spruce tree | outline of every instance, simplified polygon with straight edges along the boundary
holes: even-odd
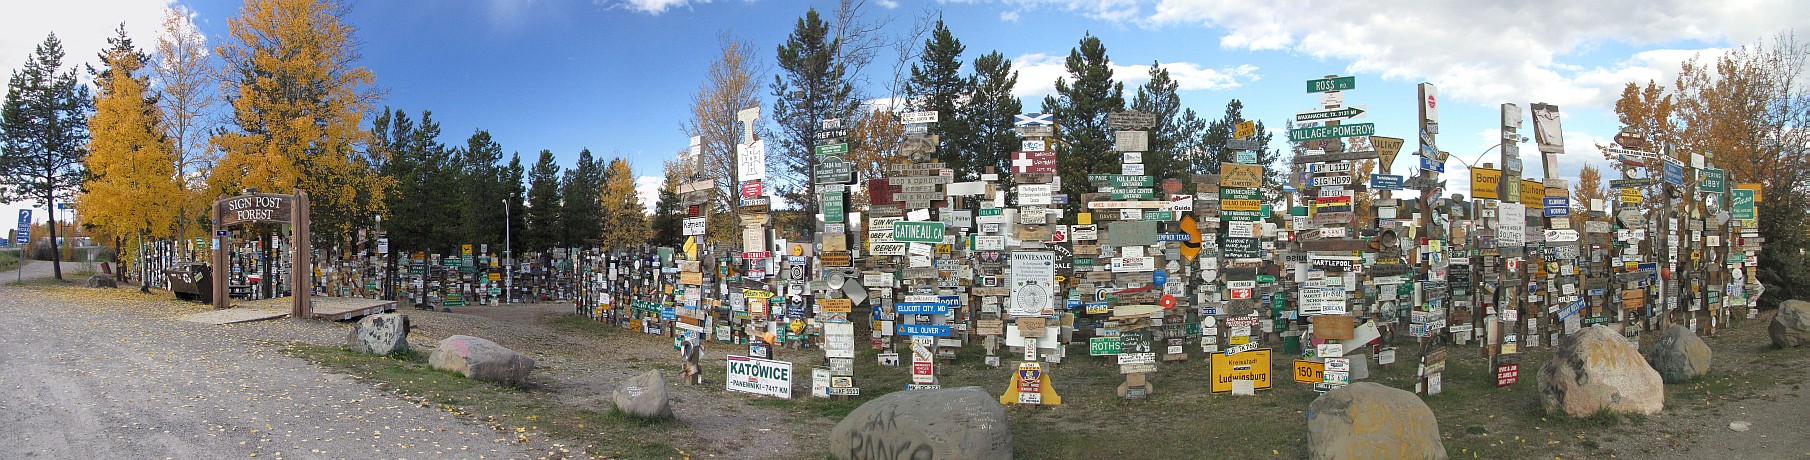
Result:
[[[1052,115],[1057,126],[1057,146],[1059,171],[1062,177],[1062,191],[1074,197],[1095,190],[1086,180],[1087,173],[1116,173],[1122,158],[1112,150],[1114,132],[1108,128],[1107,115],[1124,109],[1123,84],[1115,82],[1106,49],[1098,38],[1087,33],[1066,59],[1065,66],[1068,75],[1056,81],[1056,95],[1046,96],[1043,102],[1043,111]]]
[[[769,139],[767,155],[770,167],[769,175],[780,194],[789,202],[794,203],[808,216],[817,212],[817,197],[812,175],[818,161],[813,148],[821,120],[832,118],[843,119],[845,126],[853,124],[859,103],[845,62],[840,59],[840,42],[829,37],[831,25],[820,17],[814,8],[799,19],[787,40],[777,48],[777,61],[780,71],[770,87],[775,100],[772,117],[779,129],[777,135]]]
[[[927,134],[940,136],[935,158],[956,172],[958,180],[970,180],[978,177],[980,171],[974,166],[975,154],[963,148],[962,140],[972,136],[963,118],[958,116],[964,98],[968,98],[974,79],[961,74],[961,55],[965,48],[939,18],[933,29],[918,62],[911,65],[909,79],[905,84],[906,108],[911,111],[938,111],[938,122],[931,125]]]
[[[1022,112],[1022,101],[1012,94],[1019,74],[1012,70],[1012,62],[996,51],[976,58],[973,63],[973,84],[968,103],[963,105],[958,115],[961,125],[968,131],[966,136],[956,137],[957,149],[968,157],[967,163],[975,175],[983,173],[987,167],[993,167],[997,173],[1009,173],[1009,153],[1021,149],[1020,140],[1014,130],[1015,116]]]
[[[529,187],[526,208],[522,213],[526,219],[527,228],[519,240],[524,251],[543,251],[560,245],[562,234],[560,179],[561,169],[550,150],[542,150],[528,174]]]

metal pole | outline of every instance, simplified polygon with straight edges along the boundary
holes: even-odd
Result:
[[[505,207],[505,273],[504,282],[505,286],[504,299],[504,303],[513,303],[514,299],[513,294],[513,259],[510,233],[512,220],[510,213],[511,204],[509,199],[506,198],[502,200]]]

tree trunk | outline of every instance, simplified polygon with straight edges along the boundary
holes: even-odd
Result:
[[[52,250],[52,256],[54,279],[62,281],[63,277],[60,265],[61,257],[57,235],[57,222],[55,218],[55,205],[54,200],[47,200],[48,206],[47,213],[49,240]]]

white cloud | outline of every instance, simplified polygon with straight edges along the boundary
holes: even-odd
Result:
[[[1184,91],[1233,89],[1261,78],[1255,66],[1246,64],[1219,68],[1211,68],[1191,62],[1158,63],[1170,72],[1170,77],[1177,82],[1180,90]],[[1013,59],[1013,67],[1019,74],[1018,84],[1014,88],[1014,95],[1023,98],[1055,94],[1056,79],[1069,77],[1065,65],[1066,55],[1055,55],[1040,53],[1033,53],[1019,56]],[[1127,99],[1132,96],[1138,86],[1148,82],[1150,64],[1123,65],[1118,63],[1110,63],[1115,81],[1125,83]]]
[[[659,197],[659,191],[664,182],[664,178],[653,176],[638,176],[635,180],[636,193],[641,203],[649,214],[653,213]]]
[[[65,70],[87,63],[96,63],[96,56],[107,46],[106,39],[113,36],[116,28],[123,22],[135,45],[145,52],[153,51],[156,36],[161,27],[163,10],[170,0],[60,0],[44,1],[9,2],[5,7],[6,14],[0,14],[0,67],[7,76],[19,68],[50,33],[54,32],[63,45]]]
[[[623,7],[635,11],[655,15],[659,15],[671,9],[679,7],[689,7],[693,2],[693,0],[623,0],[612,6],[616,7]],[[711,0],[696,0],[696,3],[709,3]]]
[[[1439,84],[1444,95],[1480,104],[1510,100],[1540,100],[1563,105],[1607,106],[1619,93],[1620,86],[1632,79],[1665,79],[1692,50],[1658,50],[1642,52],[1611,65],[1590,68],[1568,61],[1604,45],[1654,46],[1688,41],[1742,44],[1810,22],[1810,9],[1793,0],[1759,0],[1710,4],[1684,0],[1615,0],[1584,2],[1557,0],[1505,3],[1453,2],[1434,0],[1409,0],[1385,2],[1311,2],[1307,0],[1286,0],[1263,8],[1225,0],[1160,0],[1146,16],[1141,10],[1131,15],[1145,26],[1203,25],[1225,30],[1219,45],[1234,49],[1291,51],[1319,58],[1349,61],[1348,72],[1374,74],[1400,81],[1428,80]]]

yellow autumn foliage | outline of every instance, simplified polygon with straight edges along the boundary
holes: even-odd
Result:
[[[161,113],[152,100],[147,99],[148,79],[139,73],[145,64],[136,50],[114,47],[104,55],[108,71],[96,81],[95,111],[88,124],[91,133],[85,166],[90,175],[76,201],[83,223],[95,226],[102,235],[119,237],[124,244],[120,256],[135,260],[138,245],[145,240],[168,237],[175,231],[178,207],[184,200],[185,192],[176,173],[174,147],[162,133]]]

